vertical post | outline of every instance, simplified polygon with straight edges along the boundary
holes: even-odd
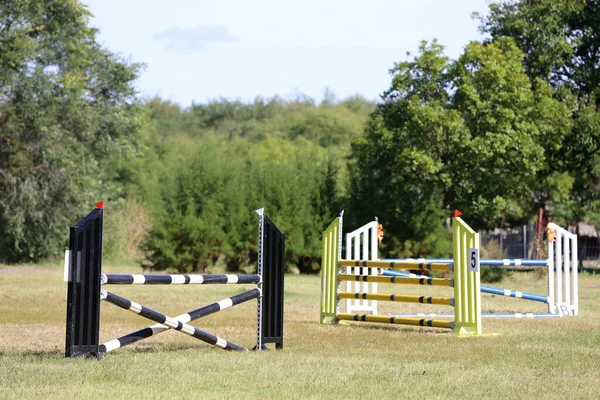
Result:
[[[528,257],[527,235],[527,225],[523,225],[522,229],[523,231],[523,254],[522,258],[525,259],[530,258]]]
[[[455,217],[453,224],[453,234],[454,286],[455,294],[454,298],[455,304],[455,326],[454,330],[459,334],[470,334],[482,335],[481,318],[480,285],[479,250],[480,246],[479,234],[475,232],[459,217]]]
[[[563,237],[564,240],[563,245],[563,253],[564,267],[563,271],[564,275],[564,301],[572,308],[571,294],[570,279],[571,274],[572,262],[570,251],[570,234],[565,234]]]
[[[362,255],[361,259],[369,260],[369,240],[370,236],[369,234],[369,230],[367,230],[358,235],[358,239],[362,237]],[[362,288],[361,292],[367,293],[371,291],[369,291],[369,282],[362,282]],[[369,307],[369,300],[365,299],[362,302],[362,307],[367,308]],[[361,274],[365,275],[371,273],[370,269],[362,268]],[[371,302],[375,305],[375,300]]]
[[[259,263],[257,267],[262,281],[262,295],[259,299],[257,331],[258,340],[255,349],[260,351],[266,349],[266,343],[275,343],[277,349],[281,349],[283,345],[284,280],[285,260],[285,237],[268,217],[264,213],[264,208],[257,211],[259,215]]]
[[[354,254],[353,259],[357,260],[361,260],[360,247],[360,233],[354,237],[354,241],[353,246]],[[360,309],[359,304],[361,300],[354,299],[356,300],[347,299],[346,303],[347,307],[346,308],[346,312],[351,312],[350,310],[356,308]],[[354,267],[354,274],[359,276],[362,272],[362,267]],[[354,292],[360,292],[360,282],[354,282]]]
[[[548,314],[555,314],[557,311],[555,299],[555,287],[554,278],[555,274],[554,261],[554,243],[550,240],[548,240],[547,269],[548,267]]]
[[[370,239],[371,249],[369,256],[369,260],[378,260],[378,243],[377,232],[378,224],[374,226],[369,230],[370,235]],[[376,300],[372,302],[372,315],[378,315],[378,303]],[[372,286],[371,293],[378,293],[378,284],[375,282],[371,284]],[[371,275],[377,276],[380,270],[376,269],[371,270]],[[378,218],[375,218],[375,221],[378,222]]]
[[[572,296],[573,300],[572,303],[573,311],[573,315],[578,315],[578,250],[577,235],[573,234],[571,237],[571,243],[572,265],[572,277],[571,281],[572,287]]]
[[[353,259],[352,250],[354,248],[354,244],[352,239],[350,235],[346,233],[345,241],[346,239],[345,250],[346,253],[345,256],[346,259]],[[346,298],[345,304],[345,308],[346,312],[350,312],[351,308],[351,304],[352,300]],[[353,283],[347,280],[346,285],[346,291],[351,292],[353,291],[352,287]],[[352,274],[352,267],[346,267],[345,270],[346,274]],[[356,289],[356,285],[359,283],[354,283]],[[356,267],[355,269],[357,271],[359,270]],[[359,290],[354,290],[355,292]],[[354,273],[358,274],[358,272]],[[340,231],[341,233],[341,228]]]
[[[343,210],[338,218],[336,218],[323,233],[323,247],[321,271],[321,304],[320,323],[336,323],[336,317],[339,312],[339,301],[337,297],[339,282],[338,278],[339,262],[341,255],[342,232],[343,218]]]
[[[539,211],[538,217],[537,238],[536,255],[536,259],[540,259],[540,254],[542,247],[542,224],[543,212],[543,208],[540,208]]]
[[[562,256],[562,233],[560,229],[555,229],[556,235],[555,246],[555,278],[556,282],[555,297],[556,303],[557,305],[563,302],[563,290],[562,275],[563,277],[562,268],[562,263],[563,265]]]
[[[255,211],[259,217],[258,225],[257,258],[257,273],[261,278],[260,288],[261,290],[261,295],[257,300],[257,343],[254,349],[255,350],[261,351],[266,348],[262,340],[263,336],[262,328],[263,329],[262,321],[263,309],[263,296],[265,288],[264,282],[263,269],[264,259],[263,261],[264,251],[264,245],[263,241],[264,237],[264,207]]]
[[[68,257],[64,265],[70,269],[64,273],[68,281],[65,352],[65,357],[69,358],[82,357],[91,357],[100,358],[99,347],[100,305],[101,300],[100,296],[102,257],[103,208],[96,208],[83,219],[70,229],[70,233]]]

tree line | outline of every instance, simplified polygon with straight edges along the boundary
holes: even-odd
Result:
[[[133,87],[141,66],[127,62],[97,43],[97,31],[89,26],[90,12],[77,1],[51,0],[46,2],[9,0],[0,5],[0,259],[5,262],[36,262],[61,256],[70,226],[85,214],[98,199],[106,199],[106,256],[114,262],[140,262],[145,268],[200,272],[219,263],[231,272],[243,269],[255,262],[257,221],[253,210],[263,207],[286,235],[286,261],[290,269],[308,273],[320,269],[321,230],[344,208],[347,227],[356,227],[378,217],[386,226],[382,254],[397,256],[446,256],[452,252],[447,222],[456,207],[476,229],[527,223],[543,206],[555,221],[565,224],[579,220],[600,224],[600,69],[600,2],[589,0],[570,2],[540,1],[493,2],[487,14],[478,16],[485,40],[468,43],[457,60],[447,58],[441,42],[422,43],[418,54],[390,69],[390,86],[376,103],[359,96],[339,100],[329,91],[319,104],[307,97],[258,99],[248,103],[224,99],[183,107],[158,98],[143,100],[136,97]]]

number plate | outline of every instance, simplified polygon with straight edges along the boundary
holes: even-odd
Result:
[[[474,272],[478,272],[479,270],[479,249],[475,248],[469,248],[469,271]]]

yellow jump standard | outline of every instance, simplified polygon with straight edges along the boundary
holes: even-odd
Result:
[[[481,335],[480,273],[479,268],[479,234],[474,231],[459,217],[453,218],[453,264],[417,261],[352,260],[341,260],[342,246],[342,226],[343,214],[339,215],[323,233],[323,263],[321,273],[321,305],[320,322],[334,324],[342,320],[372,322],[424,326],[453,329],[455,333]],[[454,307],[454,321],[404,317],[393,317],[362,314],[340,313],[340,299],[362,299],[366,301],[386,301],[449,305]],[[412,284],[453,287],[454,298],[412,295],[345,292],[340,292],[340,282],[354,282]],[[357,274],[349,274],[352,267],[372,269],[383,268],[402,270],[411,270],[453,272],[453,279],[376,276],[356,270]],[[340,268],[347,268],[346,274],[340,274]],[[354,246],[359,246],[360,242],[355,238]],[[363,250],[367,244],[362,242]]]

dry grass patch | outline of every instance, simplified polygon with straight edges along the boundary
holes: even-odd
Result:
[[[176,332],[167,332],[104,356],[102,361],[63,359],[66,289],[60,268],[2,267],[0,271],[0,398],[46,397],[59,398],[96,398],[100,395],[116,399],[149,398],[293,398],[321,399],[388,398],[540,398],[597,398],[600,388],[598,361],[600,357],[600,276],[580,276],[580,317],[532,320],[484,319],[484,332],[496,332],[499,336],[460,338],[445,330],[371,324],[348,323],[344,326],[318,325],[320,282],[316,276],[286,276],[284,350],[256,353],[225,352]],[[215,285],[175,287],[110,286],[110,291],[174,316],[239,292],[249,286]],[[247,347],[255,343],[256,302],[250,302],[192,323],[198,327]],[[101,340],[108,340],[153,323],[109,304],[102,304]],[[546,311],[544,304],[484,294],[484,308],[506,312]],[[545,280],[533,274],[514,274],[502,287],[544,294]],[[449,312],[451,308],[421,305],[380,303],[382,312]],[[380,285],[381,292],[440,295],[441,289],[410,286]],[[108,266],[106,272],[125,272]],[[134,268],[128,268],[126,272],[140,272]],[[451,289],[441,295],[452,295]]]

